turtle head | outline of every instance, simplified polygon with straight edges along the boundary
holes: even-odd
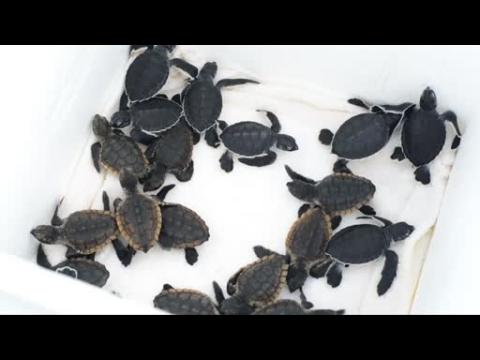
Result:
[[[401,241],[406,239],[407,238],[414,232],[415,228],[411,225],[408,224],[404,222],[400,222],[389,226],[384,230],[386,230],[388,234],[390,239],[394,241]]]
[[[435,92],[429,87],[427,87],[422,94],[420,101],[420,106],[422,110],[427,111],[432,111],[436,109],[437,107],[437,100]]]
[[[123,168],[120,172],[120,183],[122,187],[127,194],[132,194],[137,192],[138,179],[130,170]]]
[[[103,138],[109,135],[111,131],[111,127],[106,118],[101,116],[97,114],[94,118],[92,123],[93,131],[95,135],[101,138]]]
[[[306,281],[308,277],[308,275],[305,264],[302,262],[297,262],[290,265],[287,276],[287,284],[291,293],[302,288]]]
[[[220,312],[225,315],[249,315],[255,310],[246,303],[243,299],[238,296],[234,296],[229,298],[222,302],[220,306]]]
[[[211,77],[212,79],[215,78],[218,70],[218,67],[216,62],[209,62],[205,64],[201,70],[199,76],[202,77]]]
[[[116,128],[123,128],[129,125],[130,125],[131,121],[130,113],[127,111],[119,111],[112,116],[111,121],[111,126],[115,127]]]
[[[298,146],[295,139],[289,135],[279,134],[277,137],[277,142],[276,146],[281,150],[290,152],[298,150]]]
[[[49,244],[47,245],[55,244],[57,243],[60,236],[59,230],[56,227],[43,225],[37,227],[31,231],[31,234],[40,242],[44,244]]]

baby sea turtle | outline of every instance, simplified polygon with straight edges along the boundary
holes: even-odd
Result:
[[[155,307],[175,315],[219,315],[220,313],[218,307],[209,296],[195,290],[185,289],[174,289],[170,284],[165,284],[161,293],[156,296],[153,302]]]
[[[131,171],[137,176],[141,178],[145,176],[149,171],[147,159],[135,141],[128,137],[119,130],[113,130],[106,118],[96,115],[93,121],[93,131],[100,141],[92,145],[91,149],[92,157],[96,169],[99,173],[101,169],[100,165],[115,173],[119,173],[123,169],[127,169]]]
[[[66,260],[55,266],[51,265],[43,249],[43,247],[40,243],[37,253],[37,264],[45,268],[74,278],[88,283],[95,286],[102,287],[105,285],[110,275],[105,266],[95,261],[84,258],[74,258]]]
[[[129,109],[117,112],[112,116],[111,123],[114,128],[123,128],[131,124],[133,128],[130,135],[134,140],[145,145],[149,145],[158,135],[174,127],[180,121],[183,110],[181,106],[175,102],[163,96],[157,96],[149,100],[139,103],[133,104]]]
[[[197,75],[197,68],[182,59],[169,59],[169,53],[173,51],[174,46],[170,45],[158,45],[150,49],[148,49],[137,57],[130,66],[127,72],[125,82],[125,90],[131,103],[143,101],[150,99],[156,95],[161,90],[168,80],[170,72],[170,67],[174,66],[184,71],[194,79]]]
[[[298,147],[294,138],[288,135],[280,134],[281,126],[277,116],[271,112],[264,111],[272,124],[270,128],[258,123],[252,122],[241,122],[224,128],[220,137],[227,150],[220,160],[222,169],[230,173],[233,169],[233,162],[232,153],[242,156],[239,161],[247,165],[260,167],[269,165],[275,162],[277,155],[270,149],[274,146],[281,150],[288,151],[297,151]]]
[[[227,285],[227,292],[231,297],[224,300],[223,293],[217,283],[214,284],[216,296],[219,303],[221,313],[225,315],[249,315],[258,308],[263,307],[275,301],[279,295],[286,282],[288,267],[285,256],[277,254],[273,254],[264,257],[253,263],[239,270],[235,275],[231,277]]]
[[[346,214],[356,209],[367,215],[374,215],[375,211],[371,207],[366,205],[373,197],[376,191],[375,185],[368,179],[355,175],[348,169],[344,160],[338,160],[334,167],[334,174],[327,177],[320,181],[315,181],[305,177],[293,171],[290,167],[286,166],[287,173],[293,181],[287,184],[290,193],[295,197],[309,204],[300,208],[300,213],[309,208],[309,205],[322,207],[325,212],[331,216],[336,217],[333,229],[337,227],[341,218],[339,216]]]
[[[289,316],[316,315],[344,315],[345,311],[341,310],[336,311],[334,310],[316,310],[306,311],[300,304],[293,300],[280,300],[276,302],[259,309],[252,314],[253,315]]]
[[[371,105],[360,99],[350,99],[348,103],[366,108],[370,113],[361,114],[353,117],[345,122],[334,135],[330,130],[326,129],[322,130],[319,137],[320,142],[326,145],[332,145],[332,153],[341,158],[352,160],[366,158],[380,151],[389,141],[396,127],[404,118],[408,110],[416,105],[408,102],[397,106],[383,105]]]
[[[389,221],[379,217],[374,217],[383,223],[384,227],[368,224],[356,225],[345,228],[334,235],[328,244],[326,252],[333,259],[332,266],[327,272],[334,268],[341,281],[341,274],[337,264],[365,264],[373,261],[385,255],[385,264],[382,272],[382,276],[377,288],[378,295],[381,296],[385,294],[391,286],[397,274],[398,260],[398,255],[393,251],[389,249],[391,245],[392,241],[396,242],[404,240],[412,234],[414,227],[404,222],[393,224]]]
[[[154,48],[156,46],[154,45],[130,45],[130,53],[134,52],[138,50],[144,49],[144,50],[148,49],[150,50]]]
[[[205,137],[208,144],[214,147],[218,147],[220,143],[217,131],[217,126],[220,115],[222,111],[223,103],[221,89],[225,87],[245,84],[249,83],[258,84],[257,81],[242,79],[225,79],[220,81],[215,84],[214,79],[217,73],[217,63],[211,62],[206,64],[201,70],[199,74],[188,86],[184,91],[182,95],[184,112],[186,120],[195,131],[200,134],[206,133]]]
[[[428,166],[437,156],[443,148],[446,140],[446,133],[445,122],[450,122],[453,126],[456,132],[456,136],[450,148],[455,149],[460,145],[462,135],[457,122],[457,117],[455,113],[450,110],[440,115],[437,111],[437,100],[435,92],[428,87],[423,93],[420,100],[420,109],[415,108],[409,111],[403,123],[402,134],[402,147],[397,147],[392,155],[392,159],[396,159],[401,161],[407,158],[416,167],[415,176],[416,180],[425,185],[431,183],[431,178]]]
[[[182,121],[176,126],[160,135],[147,149],[145,153],[147,159],[152,165],[152,169],[148,176],[144,179],[144,191],[152,191],[158,189],[163,185],[167,173],[172,173],[179,181],[184,182],[188,181],[192,178],[194,169],[194,164],[192,160],[194,141],[192,133],[187,124]]]

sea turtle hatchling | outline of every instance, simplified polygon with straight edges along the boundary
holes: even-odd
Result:
[[[288,135],[280,134],[281,126],[277,116],[271,112],[265,111],[266,115],[272,124],[270,128],[258,123],[252,122],[241,122],[224,128],[225,123],[221,125],[222,131],[220,138],[227,150],[221,158],[220,163],[223,170],[230,173],[233,169],[233,161],[232,154],[236,154],[240,156],[239,161],[245,165],[260,167],[267,166],[274,163],[277,157],[276,153],[270,149],[274,146],[283,151],[297,151],[298,147],[294,138]]]
[[[184,289],[174,289],[170,284],[165,284],[161,293],[156,296],[153,301],[154,307],[162,310],[174,315],[219,315],[220,313],[218,306],[210,297],[196,290]]]
[[[124,134],[119,130],[113,130],[106,118],[96,114],[92,123],[93,131],[100,141],[92,145],[91,152],[94,165],[97,171],[101,173],[101,165],[108,170],[118,174],[123,169],[128,169],[141,179],[149,172],[149,164],[140,147],[136,144],[134,140]]]
[[[397,106],[385,105],[371,105],[360,99],[350,99],[348,103],[366,108],[370,113],[360,114],[355,116],[346,121],[338,130],[334,136],[330,130],[325,129],[320,132],[319,141],[325,145],[332,145],[332,153],[337,155],[340,158],[351,160],[367,158],[383,149],[390,139],[397,126],[404,118],[407,111],[416,105],[412,103],[405,103]]]
[[[381,279],[377,287],[377,292],[379,296],[384,295],[391,286],[397,274],[397,269],[399,260],[397,254],[393,251],[389,249],[392,243],[404,240],[410,236],[414,231],[414,227],[404,222],[394,224],[388,220],[378,217],[373,217],[383,223],[383,227],[370,224],[354,225],[341,230],[333,236],[329,243],[326,251],[328,255],[332,259],[330,269],[326,269],[327,273],[334,268],[341,281],[341,275],[338,264],[345,264],[352,265],[369,263],[385,255],[385,264],[382,273]],[[319,272],[318,277],[322,277]]]
[[[170,72],[170,67],[174,66],[184,71],[194,79],[197,75],[198,69],[182,59],[170,59],[169,55],[175,47],[174,45],[157,45],[152,48],[145,51],[136,58],[128,68],[125,80],[125,91],[131,103],[144,101],[152,98],[161,90],[168,80]]]
[[[335,163],[334,170],[334,174],[328,176],[322,180],[316,181],[305,177],[295,172],[287,165],[286,170],[292,181],[287,184],[290,193],[295,197],[307,203],[299,209],[300,214],[312,206],[318,206],[322,207],[324,211],[334,219],[334,229],[340,224],[341,216],[357,209],[367,215],[375,215],[375,211],[371,207],[366,205],[373,197],[376,191],[376,187],[369,179],[355,175],[348,169],[344,160],[340,160]]]
[[[225,315],[249,315],[258,308],[265,306],[275,301],[278,297],[284,285],[285,287],[288,268],[285,257],[278,254],[273,254],[264,257],[249,265],[241,269],[229,279],[227,286],[227,292],[231,297],[225,299],[221,290],[218,284],[214,283],[217,300],[220,306],[221,313]]]
[[[345,311],[343,310],[329,310],[325,309],[313,310],[308,311],[304,308],[297,302],[293,300],[279,300],[275,302],[264,307],[259,309],[252,313],[252,315],[263,316],[269,315],[272,316],[292,316],[315,315],[344,315]]]
[[[102,287],[105,285],[108,280],[110,275],[105,266],[95,261],[84,258],[76,258],[68,259],[54,266],[51,265],[45,253],[42,245],[40,243],[37,253],[37,264],[45,268],[74,278],[88,283],[95,286]]]
[[[455,149],[460,145],[462,135],[457,122],[457,117],[455,113],[450,110],[440,115],[437,111],[437,98],[435,92],[431,89],[427,87],[422,94],[420,101],[420,109],[415,108],[409,111],[403,122],[401,142],[402,146],[395,149],[391,159],[402,160],[406,158],[416,167],[415,176],[416,180],[427,186],[431,181],[431,175],[428,166],[438,155],[444,147],[446,139],[446,131],[445,122],[450,122],[453,126],[456,132],[456,136],[450,148]]]
[[[189,124],[197,133],[201,134],[205,133],[205,138],[208,144],[213,147],[217,147],[221,144],[218,136],[217,129],[218,121],[222,111],[223,103],[221,89],[225,87],[246,84],[258,84],[257,81],[242,79],[225,79],[214,83],[218,68],[216,63],[210,62],[205,64],[199,73],[198,77],[191,81],[181,96],[186,120]]]

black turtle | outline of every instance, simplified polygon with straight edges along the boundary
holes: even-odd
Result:
[[[291,316],[314,315],[344,315],[345,311],[341,310],[336,311],[334,310],[316,310],[306,311],[300,304],[293,300],[279,300],[255,311],[252,315],[263,316],[269,315],[272,316]]]
[[[174,127],[180,121],[183,110],[181,106],[175,102],[163,96],[157,96],[149,100],[134,104],[126,110],[121,110],[113,115],[111,121],[111,125],[116,128],[123,128],[131,124],[133,128],[130,135],[134,140],[143,144],[148,145],[157,137],[162,133]]]
[[[416,167],[415,176],[416,180],[425,185],[431,183],[431,178],[428,166],[437,156],[443,148],[446,140],[446,133],[445,122],[449,122],[453,125],[456,132],[456,136],[452,144],[451,148],[456,149],[460,144],[462,134],[459,128],[456,115],[453,111],[448,111],[442,114],[437,113],[437,100],[435,92],[431,89],[427,87],[422,94],[420,101],[420,109],[415,108],[409,111],[403,122],[402,133],[402,147],[397,147],[392,155],[392,159],[396,159],[401,161],[407,158]]]
[[[218,284],[214,283],[216,297],[219,304],[221,313],[225,315],[249,315],[257,309],[265,306],[275,301],[278,297],[282,289],[285,285],[288,268],[285,257],[278,254],[272,254],[266,256],[251,264],[241,269],[229,279],[227,286],[227,292],[231,297],[225,299],[222,291]]]
[[[143,101],[150,99],[156,95],[163,87],[167,81],[170,73],[170,67],[174,66],[184,71],[194,79],[197,75],[197,68],[182,59],[169,59],[169,53],[174,50],[175,45],[158,45],[150,49],[148,49],[137,57],[130,66],[127,72],[125,82],[125,91],[131,103]]]
[[[203,67],[196,78],[192,81],[184,91],[182,95],[182,99],[185,117],[190,126],[199,134],[206,133],[205,137],[208,144],[214,147],[218,147],[220,143],[217,131],[217,124],[222,111],[223,104],[221,92],[221,89],[225,87],[245,84],[249,83],[258,84],[257,81],[242,79],[225,79],[220,81],[215,84],[214,80],[217,73],[217,64],[213,62],[209,62]]]
[[[378,295],[381,296],[385,294],[391,286],[397,274],[398,260],[398,255],[393,251],[389,249],[391,245],[392,241],[401,241],[409,237],[414,230],[414,227],[404,222],[393,224],[389,221],[378,217],[374,217],[383,223],[384,227],[368,224],[356,225],[345,228],[334,235],[328,244],[326,252],[332,259],[330,266],[324,266],[323,271],[320,268],[315,277],[320,277],[332,271],[336,274],[335,276],[338,280],[334,287],[339,285],[342,277],[340,268],[337,264],[365,264],[373,261],[385,255],[385,264],[382,272],[382,276],[377,288]]]
[[[254,122],[241,122],[224,128],[220,136],[222,142],[227,149],[220,161],[222,169],[230,173],[233,169],[233,162],[232,153],[242,156],[239,161],[245,165],[260,167],[269,165],[275,162],[277,155],[270,149],[274,146],[281,150],[288,151],[297,151],[298,147],[294,138],[288,135],[280,134],[281,126],[277,116],[271,112],[265,111],[272,124],[270,128]]]
[[[145,154],[152,167],[151,171],[148,176],[144,179],[144,191],[152,191],[158,189],[163,185],[167,173],[172,173],[179,181],[184,182],[188,181],[193,177],[194,165],[192,158],[194,142],[193,136],[191,131],[186,123],[182,121],[176,126],[162,134],[147,148]]]
[[[371,105],[359,99],[350,99],[349,103],[368,109],[370,113],[357,115],[346,121],[338,130],[334,136],[330,130],[325,129],[320,132],[319,141],[325,145],[332,145],[332,153],[341,158],[352,160],[365,158],[373,155],[383,149],[390,139],[396,127],[403,119],[408,110],[415,106],[415,104],[407,103],[395,106],[385,105]]]
[[[106,284],[110,275],[105,266],[95,261],[84,258],[73,258],[62,262],[55,266],[51,265],[43,249],[43,247],[40,243],[37,253],[37,264],[45,268],[74,278],[88,283],[95,286],[102,287]]]
[[[220,312],[218,307],[209,296],[195,290],[185,289],[174,289],[170,284],[165,284],[161,293],[154,298],[154,307],[168,312],[174,315],[219,315]]]
[[[127,169],[131,171],[140,178],[146,176],[149,170],[148,162],[142,151],[133,139],[129,138],[119,130],[113,130],[106,118],[96,115],[93,121],[93,131],[100,141],[92,145],[91,150],[94,165],[98,172],[102,171],[100,165],[103,165],[106,169],[115,173],[119,173],[123,169]]]
[[[319,181],[315,181],[305,177],[293,171],[290,167],[286,166],[287,173],[291,177],[292,181],[287,184],[289,190],[292,195],[300,200],[305,201],[307,204],[301,207],[299,213],[300,214],[312,206],[320,206],[328,214],[332,217],[333,225],[334,230],[338,226],[341,220],[341,216],[357,209],[367,215],[374,215],[375,211],[371,207],[366,205],[373,197],[376,191],[375,185],[368,179],[354,175],[347,167],[345,160],[340,160],[335,163],[333,174]]]

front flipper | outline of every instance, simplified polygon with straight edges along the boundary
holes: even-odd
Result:
[[[101,171],[100,166],[100,159],[101,147],[101,143],[97,142],[91,146],[91,154],[94,166],[98,173],[102,172]]]
[[[182,171],[176,172],[174,172],[174,175],[178,181],[183,182],[187,182],[191,180],[193,176],[194,170],[194,163],[195,162],[191,161],[187,168]]]
[[[338,287],[341,283],[343,278],[342,272],[340,267],[341,265],[337,263],[330,267],[330,268],[327,274],[326,273],[327,279],[327,283],[334,288]]]
[[[348,169],[347,165],[348,161],[344,159],[339,159],[334,165],[333,172],[337,174],[352,174],[351,170],[349,169]]]
[[[199,257],[197,250],[193,248],[186,248],[185,251],[185,257],[188,264],[192,266],[198,261],[198,257]]]
[[[392,155],[391,154],[391,159],[394,160],[402,161],[406,158],[402,148],[400,147],[396,147]]]
[[[220,146],[220,141],[217,130],[217,126],[216,125],[211,128],[205,133],[205,139],[207,143],[210,147],[217,148]]]
[[[269,111],[263,110],[257,110],[257,112],[264,112],[271,123],[272,124],[271,127],[272,132],[276,133],[276,134],[280,133],[281,129],[281,125],[279,120],[277,116],[273,113]]]
[[[351,98],[353,99],[349,99],[348,102],[349,104],[363,108],[369,110],[372,108],[372,105],[369,104],[363,100],[362,100],[358,98]]]
[[[166,197],[171,190],[175,188],[175,185],[170,185],[163,187],[158,193],[156,196],[159,201],[163,203]]]
[[[36,261],[38,265],[44,268],[49,269],[52,267],[45,253],[42,245],[40,244],[38,247]]]
[[[215,86],[219,89],[226,87],[242,85],[247,84],[260,84],[258,81],[246,79],[224,79],[219,81]]]
[[[255,246],[253,250],[254,250],[255,255],[260,259],[273,255],[279,255],[279,254],[262,246]]]
[[[382,271],[382,276],[380,282],[378,283],[377,290],[378,295],[381,296],[385,294],[388,291],[397,275],[397,271],[399,260],[398,256],[394,251],[389,250],[385,252],[385,263],[384,267]]]
[[[328,260],[321,262],[318,263],[312,266],[309,275],[316,279],[325,277],[326,275],[333,263],[333,260],[329,259]]]
[[[220,307],[225,300],[225,297],[223,291],[217,282],[213,282],[213,286],[214,290],[215,298],[219,307]]]
[[[426,185],[430,184],[431,180],[431,177],[430,172],[427,166],[421,166],[423,167],[419,167],[415,172],[415,178],[416,180],[424,185]]]
[[[333,132],[328,129],[322,129],[319,135],[319,141],[324,145],[328,146],[332,144],[334,136]]]
[[[222,156],[220,159],[221,168],[226,172],[229,173],[232,171],[233,171],[234,164],[233,163],[233,159],[231,153],[228,151],[226,151]]]
[[[195,79],[198,75],[198,68],[184,60],[177,58],[175,58],[170,60],[170,65],[176,67],[185,72],[190,76]]]
[[[285,168],[290,178],[295,181],[295,180],[303,182],[309,184],[314,185],[317,183],[313,180],[308,178],[301,175],[294,171],[287,165],[286,164]]]
[[[452,111],[448,111],[441,115],[441,119],[444,121],[450,122],[453,126],[455,130],[456,134],[456,136],[452,144],[451,148],[452,150],[456,149],[460,145],[462,136],[458,123],[456,114]]]
[[[239,161],[244,164],[248,166],[259,167],[264,167],[272,164],[276,161],[277,157],[276,153],[272,151],[268,151],[267,155],[261,156],[254,158],[239,158]]]
[[[51,225],[56,227],[61,226],[63,225],[63,221],[58,215],[59,209],[61,205],[63,202],[63,198],[62,198],[55,208],[54,213],[51,220]]]

